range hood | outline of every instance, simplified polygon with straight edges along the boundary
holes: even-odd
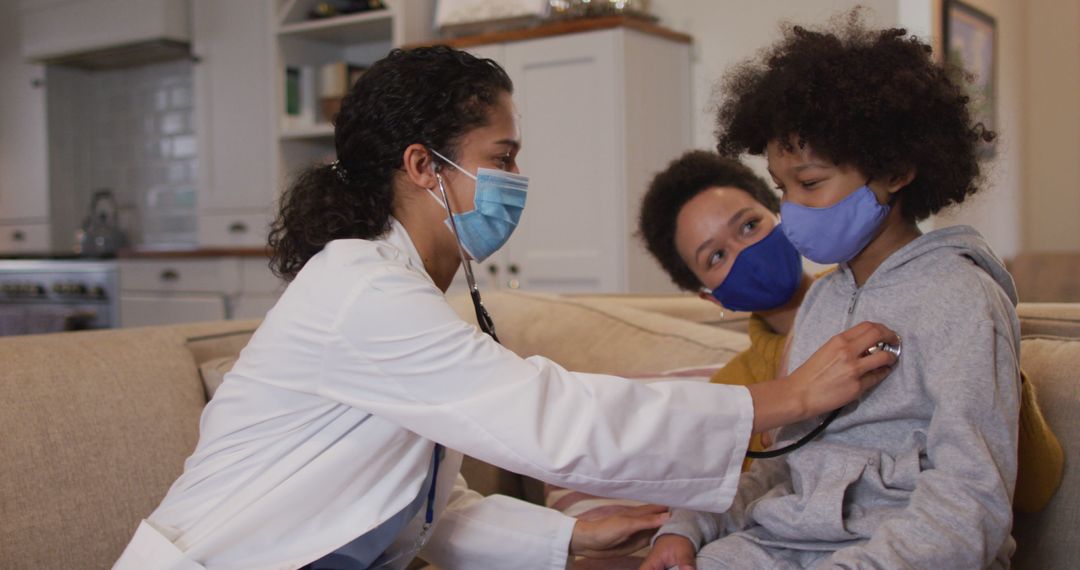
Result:
[[[23,56],[33,63],[60,65],[93,70],[129,67],[177,59],[191,58],[190,39],[191,6],[189,0],[22,0],[20,7]]]

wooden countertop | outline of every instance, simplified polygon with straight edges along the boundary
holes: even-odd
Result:
[[[448,45],[458,49],[489,44],[514,42],[560,35],[623,27],[687,44],[692,43],[692,37],[640,18],[616,15],[594,18],[585,18],[551,21],[529,28],[453,38],[438,39],[421,44],[416,44],[405,47],[418,47],[422,45]]]
[[[120,251],[117,257],[121,259],[173,259],[196,258],[237,257],[270,258],[271,250],[265,247],[247,247],[245,248],[201,248],[161,250],[155,249],[131,249]]]

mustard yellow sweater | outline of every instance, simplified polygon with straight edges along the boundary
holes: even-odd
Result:
[[[1034,386],[1021,370],[1022,393],[1019,423],[1018,470],[1014,503],[1014,510],[1031,514],[1044,508],[1060,484],[1063,466],[1063,451],[1056,437],[1047,424],[1038,405]],[[735,385],[747,385],[776,378],[782,357],[786,336],[774,332],[759,315],[752,315],[747,326],[751,343],[750,348],[736,356],[712,376],[711,382]],[[754,435],[750,443],[750,450],[762,450],[760,436]],[[751,460],[746,459],[744,470]]]

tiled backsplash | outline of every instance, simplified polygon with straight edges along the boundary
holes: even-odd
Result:
[[[132,242],[143,246],[192,245],[196,242],[196,197],[198,153],[195,125],[191,62],[182,61],[111,71],[84,72],[63,69],[51,70],[48,79],[49,97],[50,165],[54,203],[66,204],[73,214],[53,218],[68,218],[71,233],[83,222],[94,189],[107,188],[114,192],[120,209],[120,224]]]

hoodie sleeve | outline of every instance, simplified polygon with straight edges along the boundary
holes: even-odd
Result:
[[[745,472],[741,477],[734,501],[729,509],[723,513],[715,513],[678,509],[673,511],[671,519],[660,528],[653,540],[665,534],[675,534],[689,539],[697,552],[706,544],[729,534],[749,527],[748,509],[753,502],[777,486],[786,486],[790,493],[791,477],[787,463],[783,457],[776,458],[758,459],[753,462],[749,471]]]
[[[994,562],[1008,540],[1012,519],[1011,499],[1016,475],[1019,389],[1018,345],[1011,330],[1003,330],[988,320],[950,326],[949,336],[957,340],[944,347],[930,362],[925,376],[934,411],[927,431],[926,467],[919,475],[907,509],[880,525],[865,544],[836,550],[830,560],[832,568],[900,568],[904,567],[985,568]]]

